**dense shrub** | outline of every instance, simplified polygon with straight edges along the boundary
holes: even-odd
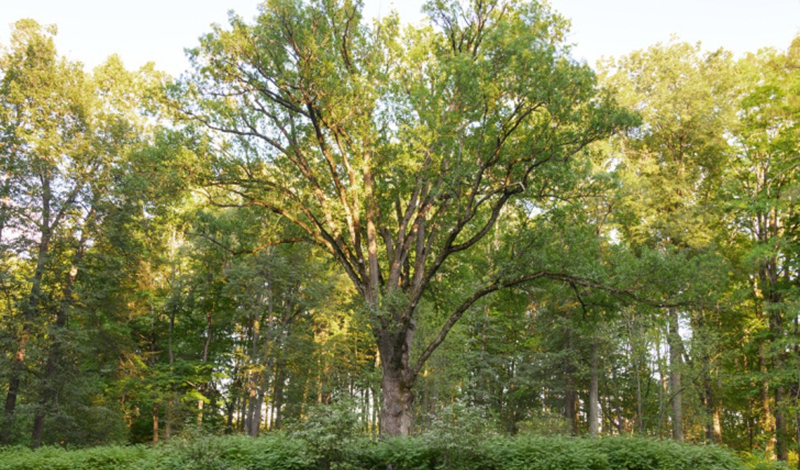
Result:
[[[744,461],[722,447],[693,445],[639,438],[611,438],[595,439],[542,436],[503,437],[490,433],[480,440],[458,436],[449,431],[407,438],[396,438],[377,441],[353,436],[348,432],[343,432],[345,438],[334,445],[334,436],[323,432],[323,427],[288,433],[274,433],[255,439],[244,436],[218,437],[200,434],[186,437],[155,448],[140,446],[118,447],[100,447],[77,450],[67,450],[51,447],[34,451],[18,447],[0,449],[0,470],[335,470],[630,470],[711,470],[780,469],[779,465],[764,464],[751,458]]]
[[[152,449],[142,446],[130,446],[126,447],[114,446],[104,446],[77,450],[67,450],[57,447],[47,447],[34,451],[21,447],[7,448],[0,450],[0,470],[111,470],[135,468],[138,463],[149,460],[153,453]]]

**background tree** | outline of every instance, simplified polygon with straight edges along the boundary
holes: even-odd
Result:
[[[744,59],[740,65],[746,78],[739,113],[740,119],[732,133],[736,154],[731,162],[723,191],[739,245],[733,253],[746,275],[755,316],[761,327],[757,339],[759,369],[770,372],[760,378],[764,429],[774,433],[775,452],[780,460],[787,460],[790,437],[787,414],[789,399],[788,384],[794,382],[794,371],[787,376],[784,364],[797,341],[788,325],[795,316],[787,311],[787,303],[796,293],[796,273],[792,254],[797,236],[796,199],[798,180],[796,157],[798,146],[796,123],[797,103],[794,95],[798,82],[796,65],[798,44],[796,40],[786,55],[769,51]]]
[[[115,415],[102,397],[106,384],[96,372],[104,368],[91,356],[97,331],[92,324],[96,299],[120,294],[108,292],[96,281],[111,274],[103,264],[108,261],[105,242],[122,232],[131,237],[134,218],[151,216],[160,202],[139,202],[134,213],[129,211],[132,200],[146,197],[144,191],[134,195],[130,182],[145,172],[143,153],[154,136],[157,120],[144,118],[148,95],[161,87],[161,78],[148,67],[137,73],[127,71],[115,56],[88,75],[80,65],[58,57],[53,40],[54,28],[43,28],[30,19],[17,22],[9,51],[0,60],[3,75],[0,89],[4,177],[7,193],[3,201],[3,256],[12,268],[4,285],[14,282],[15,293],[10,295],[3,329],[4,341],[13,356],[9,361],[4,418],[0,441],[8,443],[30,423],[32,445],[61,440],[66,435],[78,435],[88,442],[118,434],[118,429],[103,428],[102,422],[119,423],[116,419],[101,418],[92,423],[92,416]],[[158,166],[167,166],[168,155],[158,153]],[[21,398],[24,407],[23,420],[16,419]],[[87,372],[93,380],[81,377]],[[53,424],[48,432],[47,419]]]
[[[702,54],[698,46],[674,42],[668,45],[658,45],[607,64],[606,83],[615,88],[621,103],[639,112],[643,119],[642,124],[620,141],[621,173],[628,196],[617,209],[618,226],[626,240],[668,253],[672,250],[700,253],[711,250],[722,219],[717,198],[724,165],[730,153],[724,130],[730,127],[734,109],[733,63],[729,55],[722,51]],[[669,348],[670,395],[672,438],[680,440],[684,437],[684,399],[687,386],[685,374],[687,349],[679,330],[683,317],[703,318],[703,309],[694,307],[688,310],[672,308],[666,310],[666,337]],[[707,363],[710,358],[697,358],[699,362]]]

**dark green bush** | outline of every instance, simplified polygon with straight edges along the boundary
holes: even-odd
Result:
[[[58,447],[46,447],[35,451],[20,447],[8,448],[0,450],[0,470],[112,470],[132,468],[138,463],[149,459],[153,452],[150,448],[139,446],[122,447],[118,446],[105,446],[100,447],[69,451]]]

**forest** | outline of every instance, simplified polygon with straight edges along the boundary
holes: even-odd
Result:
[[[91,71],[57,53],[56,27],[20,19],[0,52],[0,325],[0,445],[77,447],[166,442],[191,433],[269,435],[329,420],[346,420],[363,436],[419,435],[451,422],[490,435],[632,436],[713,444],[796,465],[800,436],[800,266],[800,38],[781,51],[766,49],[740,57],[675,40],[590,66],[572,59],[566,37],[570,23],[543,2],[430,0],[425,7],[428,23],[404,26],[396,14],[368,22],[351,0],[267,0],[253,22],[235,16],[204,35],[189,53],[193,69],[176,79],[149,66],[129,71],[116,55]]]

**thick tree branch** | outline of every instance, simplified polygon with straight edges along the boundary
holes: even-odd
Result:
[[[448,319],[442,327],[438,335],[426,348],[417,360],[413,368],[411,368],[407,380],[411,383],[413,383],[427,360],[446,338],[452,328],[461,318],[466,311],[479,300],[487,295],[496,291],[546,276],[546,272],[537,272],[506,281],[496,281],[478,290],[471,296],[460,304],[451,314]]]

